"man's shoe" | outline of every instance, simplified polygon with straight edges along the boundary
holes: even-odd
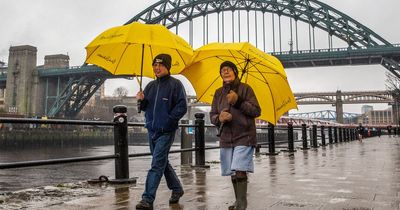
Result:
[[[150,203],[144,200],[142,200],[136,205],[136,209],[139,210],[153,210],[153,204]]]
[[[182,192],[172,192],[171,196],[169,200],[170,205],[171,204],[175,204],[178,203],[180,198],[183,196],[184,192],[185,191],[180,191]]]

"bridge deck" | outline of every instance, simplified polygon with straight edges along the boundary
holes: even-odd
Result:
[[[255,173],[250,176],[248,197],[249,201],[249,209],[374,209],[399,209],[400,199],[400,138],[396,137],[383,136],[367,139],[362,142],[356,141],[331,145],[321,148],[304,151],[299,150],[292,155],[281,153],[276,156],[269,156],[261,155],[255,157]],[[195,170],[189,167],[179,166],[178,154],[172,154],[171,162],[176,168],[185,190],[185,194],[181,199],[180,205],[168,206],[169,191],[163,179],[155,202],[155,209],[225,209],[232,202],[234,197],[231,187],[230,179],[219,175],[219,163],[211,163],[218,160],[218,152],[214,150],[209,150],[206,155],[210,165],[210,169],[199,169]],[[60,202],[54,202],[54,199],[60,199],[68,195],[51,198],[51,194],[47,193],[47,197],[42,202],[53,200],[52,205],[36,205],[55,210],[62,209],[133,209],[139,200],[144,187],[145,176],[147,169],[146,164],[138,166],[138,161],[131,166],[137,168],[131,174],[139,177],[137,185],[107,186],[89,186],[83,185],[83,188],[89,189],[93,192],[88,195],[79,195],[83,190],[78,188],[70,200],[64,200]]]

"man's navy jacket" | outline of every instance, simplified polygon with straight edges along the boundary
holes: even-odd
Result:
[[[145,127],[156,136],[158,136],[163,133],[175,131],[178,127],[178,123],[180,119],[184,116],[187,111],[187,103],[185,91],[184,87],[181,82],[177,79],[168,75],[150,82],[144,89],[144,94],[145,98],[141,103],[140,109],[145,111],[145,118],[146,120]]]

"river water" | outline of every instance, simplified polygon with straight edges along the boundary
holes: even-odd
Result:
[[[115,174],[114,170],[114,159],[109,160],[105,160],[84,162],[63,164],[50,165],[11,169],[0,169],[0,194],[6,192],[14,191],[42,186],[55,185],[62,183],[73,183],[98,178],[101,174],[113,178]],[[101,146],[95,147],[57,148],[52,148],[40,149],[0,151],[0,163],[6,163],[24,161],[41,160],[61,158],[66,158],[105,155],[109,155],[114,153],[114,146]],[[151,156],[139,157],[130,158],[129,164],[131,177],[138,173],[142,174],[146,172],[150,166]],[[150,152],[148,146],[129,146],[129,154]],[[206,161],[217,161],[219,153],[218,150],[206,150]],[[180,153],[170,154],[170,161],[173,166],[180,165]],[[172,149],[180,149],[180,145],[173,145]]]

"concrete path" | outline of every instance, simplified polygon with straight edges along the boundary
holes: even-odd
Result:
[[[304,151],[300,149],[291,154],[282,152],[276,156],[256,155],[255,160],[255,174],[250,174],[248,196],[249,203],[248,210],[275,209],[279,210],[310,209],[332,209],[355,210],[384,209],[400,209],[400,138],[396,137],[383,136],[367,139],[362,142],[356,141],[341,143]],[[229,177],[221,177],[219,163],[215,161],[209,161],[210,169],[196,169],[186,166],[179,166],[177,161],[173,161],[175,167],[184,186],[185,194],[181,199],[180,204],[169,205],[168,200],[170,193],[163,179],[158,192],[154,209],[192,209],[201,210],[206,209],[213,210],[226,209],[235,200]],[[69,191],[76,194],[66,199],[48,196],[49,201],[25,206],[29,209],[50,209],[54,210],[67,209],[103,209],[107,210],[118,209],[133,209],[139,200],[143,191],[147,168],[141,168],[134,171],[133,176],[138,176],[138,184],[117,186],[108,184],[94,185],[81,184],[77,187],[70,187]],[[9,208],[12,200],[3,198],[3,208]],[[218,151],[212,150],[213,160],[217,160]]]

